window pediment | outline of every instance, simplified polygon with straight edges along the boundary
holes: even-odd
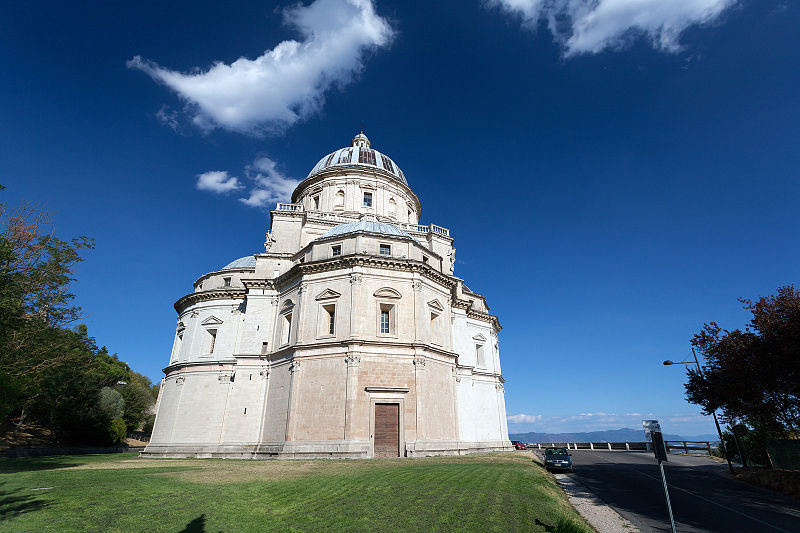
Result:
[[[442,312],[444,309],[443,305],[436,299],[432,300],[427,303],[430,308],[439,312]]]
[[[291,309],[295,306],[294,302],[290,299],[287,299],[283,304],[281,307],[281,312],[287,311]]]
[[[374,297],[380,298],[397,299],[402,298],[402,295],[396,290],[390,287],[384,287],[379,289],[374,293]]]
[[[474,340],[482,342],[484,342],[488,339],[480,333],[472,337],[473,339]]]
[[[216,317],[212,315],[207,318],[201,322],[201,325],[205,326],[209,326],[218,325],[223,323],[223,321]]]
[[[322,300],[326,300],[338,298],[342,295],[341,294],[331,289],[326,289],[320,293],[316,296],[315,300],[319,301]]]

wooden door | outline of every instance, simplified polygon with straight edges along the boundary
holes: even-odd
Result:
[[[399,404],[375,404],[374,457],[399,457]]]

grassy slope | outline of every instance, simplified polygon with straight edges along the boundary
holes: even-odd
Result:
[[[592,531],[571,508],[552,478],[527,453],[511,454],[384,461],[236,461],[214,460],[145,460],[131,454],[0,460],[0,529],[6,531],[182,531],[227,531],[303,530],[352,531],[382,530],[429,531]],[[563,528],[563,518],[574,522],[575,528]]]

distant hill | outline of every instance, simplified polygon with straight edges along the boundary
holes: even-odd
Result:
[[[621,428],[616,430],[568,433],[542,433],[534,432],[510,434],[510,439],[525,442],[543,443],[548,442],[641,442],[645,440],[644,431],[640,429]],[[664,434],[665,440],[711,441],[719,440],[717,435],[711,434],[692,436],[683,436],[672,434]]]

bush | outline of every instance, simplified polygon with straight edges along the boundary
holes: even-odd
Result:
[[[111,442],[114,444],[119,444],[124,442],[126,438],[127,432],[127,428],[125,423],[122,418],[116,418],[111,421],[109,430]]]
[[[103,387],[98,394],[98,406],[101,412],[110,419],[120,418],[123,414],[125,405],[125,401],[121,393],[116,390],[109,387]]]

